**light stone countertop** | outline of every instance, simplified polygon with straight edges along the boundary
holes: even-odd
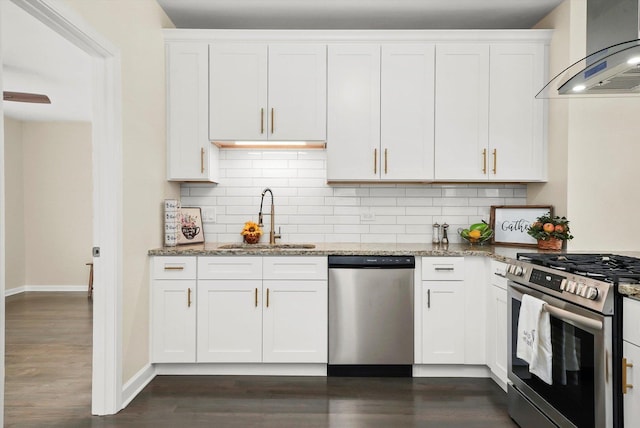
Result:
[[[284,255],[295,256],[363,255],[396,256],[404,255],[423,256],[483,256],[507,263],[516,259],[517,253],[548,252],[529,247],[511,247],[486,245],[450,244],[446,246],[429,244],[404,244],[382,243],[373,244],[355,243],[316,243],[314,248],[292,248],[272,247],[262,244],[255,245],[245,244],[238,244],[240,248],[219,248],[230,243],[206,243],[171,247],[165,247],[153,249],[148,252],[148,256],[231,256],[254,255],[280,256]],[[630,284],[624,284],[619,287],[619,293],[640,300],[640,285]],[[622,251],[579,251],[585,253],[611,253],[640,258],[640,252]]]

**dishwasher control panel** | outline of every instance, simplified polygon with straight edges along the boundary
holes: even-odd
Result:
[[[414,256],[329,256],[328,261],[329,268],[348,268],[365,269],[369,268],[388,269],[396,269],[407,268],[411,269],[415,268],[415,260]]]

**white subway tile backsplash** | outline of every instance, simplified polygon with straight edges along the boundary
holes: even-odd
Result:
[[[268,186],[274,193],[276,229],[282,227],[283,242],[431,243],[432,225],[435,221],[449,223],[449,238],[451,242],[460,242],[457,229],[482,220],[489,221],[490,205],[526,205],[527,186],[516,184],[444,184],[352,183],[326,184],[326,152],[322,150],[297,151],[273,150],[220,150],[220,184],[184,183],[181,188],[181,201],[184,206],[201,206],[214,207],[216,211],[216,223],[204,223],[205,240],[216,242],[241,242],[241,226],[248,220],[257,221],[261,192]],[[269,214],[271,199],[267,195],[263,212]],[[264,217],[265,235],[269,232],[269,215]],[[268,242],[268,236],[263,236],[262,242]]]

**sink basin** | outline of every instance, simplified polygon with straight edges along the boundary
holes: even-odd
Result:
[[[289,244],[280,243],[276,244],[254,244],[234,243],[229,244],[224,244],[217,247],[220,249],[272,249],[289,250],[293,250],[314,249],[316,246],[313,244],[297,244],[293,243]]]

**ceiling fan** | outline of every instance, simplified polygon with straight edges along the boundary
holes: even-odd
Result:
[[[3,100],[7,101],[33,103],[52,104],[48,96],[40,94],[17,92],[3,91]]]

